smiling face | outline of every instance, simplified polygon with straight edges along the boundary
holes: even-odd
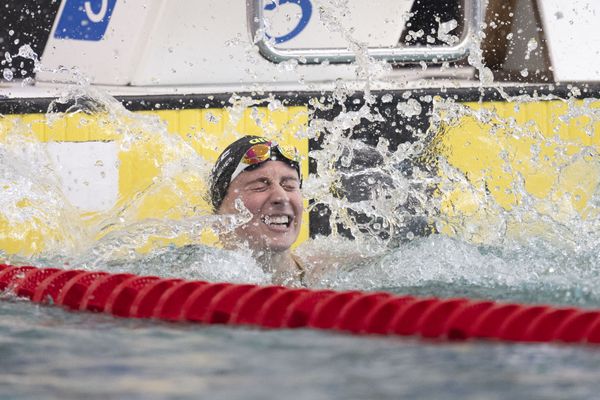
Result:
[[[239,240],[247,241],[252,250],[269,250],[275,252],[287,251],[297,238],[300,231],[302,221],[303,201],[300,189],[300,181],[296,170],[283,161],[265,161],[257,169],[246,170],[238,175],[230,184],[225,197],[218,211],[222,214],[236,214],[235,201],[239,197],[253,216],[252,220],[236,229],[235,234]]]

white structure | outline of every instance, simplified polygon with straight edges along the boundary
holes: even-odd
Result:
[[[595,81],[600,79],[600,29],[598,29],[598,19],[600,15],[600,1],[596,0],[544,0],[538,2],[540,6],[543,20],[544,30],[548,43],[550,56],[554,72],[554,76],[557,81]]]
[[[282,65],[274,64],[259,55],[249,31],[248,14],[252,3],[238,0],[149,0],[144,2],[108,0],[86,1],[83,8],[80,1],[66,0],[62,3],[44,52],[42,61],[45,67],[55,68],[61,65],[78,68],[91,77],[94,83],[109,85],[237,85],[245,83],[269,82],[330,81],[339,78],[355,79],[355,68],[345,65],[294,66],[293,62]],[[397,45],[413,0],[352,0],[343,12],[330,6],[323,0],[327,22],[322,22],[320,2],[313,0],[303,0],[295,2],[263,0],[262,4],[265,21],[275,40],[284,39],[276,47],[283,49],[308,48],[318,49],[335,48],[347,49],[351,40],[373,47],[392,47]],[[56,80],[55,74],[38,73],[38,80]],[[331,25],[342,26],[348,31],[332,31]]]

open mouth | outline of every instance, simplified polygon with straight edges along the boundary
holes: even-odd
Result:
[[[293,217],[288,215],[266,215],[262,217],[263,224],[264,223],[269,226],[276,227],[290,227],[291,223],[292,223]]]

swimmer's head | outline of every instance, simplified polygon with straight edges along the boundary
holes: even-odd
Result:
[[[214,211],[218,212],[228,191],[231,182],[243,172],[252,170],[258,168],[268,161],[282,161],[295,169],[301,182],[300,156],[296,148],[289,146],[280,145],[276,142],[263,137],[248,135],[237,140],[228,146],[221,154],[217,160],[211,172],[209,186],[209,190],[210,200]]]

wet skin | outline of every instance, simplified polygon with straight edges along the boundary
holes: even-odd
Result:
[[[237,228],[235,232],[238,240],[247,242],[252,250],[262,251],[267,250],[274,253],[287,251],[296,240],[299,234],[302,221],[303,201],[300,189],[300,181],[296,170],[283,161],[267,161],[257,168],[240,173],[231,183],[219,211],[220,214],[233,214],[238,213],[235,207],[235,199],[240,198],[253,217],[249,222]]]

